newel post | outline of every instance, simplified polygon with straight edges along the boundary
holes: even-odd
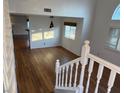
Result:
[[[84,76],[85,68],[86,64],[87,66],[88,60],[87,55],[88,55],[90,51],[90,48],[89,43],[91,43],[87,40],[83,42],[85,43],[84,44],[82,48],[81,57],[81,62],[80,62],[82,66],[81,71],[80,77],[79,88],[79,93],[83,93],[84,88],[83,85]]]
[[[55,87],[58,87],[58,77],[60,64],[59,60],[56,60],[56,82]]]

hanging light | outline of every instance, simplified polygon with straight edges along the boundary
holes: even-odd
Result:
[[[54,28],[54,25],[52,19],[50,24],[49,28],[51,28],[49,29]],[[53,19],[53,16],[50,16],[50,18]]]
[[[50,28],[53,28],[54,26],[53,21],[51,21],[50,26]]]

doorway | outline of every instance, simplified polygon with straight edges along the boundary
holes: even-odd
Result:
[[[14,47],[15,49],[30,48],[30,42],[29,44],[30,40],[29,42],[30,38],[29,31],[27,28],[27,17],[22,15],[15,15],[11,14],[10,17],[11,17],[12,31],[13,37]]]

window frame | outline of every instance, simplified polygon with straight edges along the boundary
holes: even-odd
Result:
[[[120,14],[117,15],[119,16],[118,19],[116,17],[115,20],[113,16],[117,14],[115,13],[119,13],[117,12],[121,10],[119,10],[120,8],[120,3],[115,9],[112,15],[111,20],[110,29],[109,29],[108,38],[106,42],[108,48],[112,50],[120,52],[120,48],[118,48],[119,43],[120,43]],[[118,31],[119,31],[118,35],[119,35],[117,38],[116,45],[113,47],[110,46],[111,42],[109,41],[112,37],[111,36],[112,33],[111,32],[112,30],[111,29],[119,29]]]
[[[75,40],[76,36],[77,24],[73,22],[64,22],[64,37],[71,40]],[[70,34],[68,38],[66,35],[67,34],[65,34],[67,30],[66,31],[66,26],[69,26],[70,28],[70,32],[71,30],[72,32],[71,27],[75,27],[74,36],[74,38],[69,37],[71,36]]]
[[[118,27],[112,27],[109,29],[109,33],[107,41],[107,47],[108,47],[114,50],[119,51],[121,51],[117,49],[119,43],[120,37],[120,28]],[[119,29],[119,33],[118,31],[119,36],[118,36],[116,44],[114,48],[110,47],[109,39],[112,37],[110,37],[111,31],[111,29]]]

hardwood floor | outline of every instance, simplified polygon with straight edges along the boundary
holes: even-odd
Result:
[[[16,61],[16,72],[18,88],[19,93],[53,93],[54,89],[55,81],[55,63],[58,58],[62,64],[78,57],[78,56],[75,55],[61,47],[46,48],[42,49],[35,49],[31,50],[27,48],[26,38],[19,38],[15,37],[14,40],[15,53]]]
[[[100,81],[98,92],[99,93],[107,93],[107,89],[108,85],[107,86],[110,74],[110,69],[109,69],[105,67],[104,68],[101,80]],[[90,83],[89,92],[87,93],[94,93],[96,85],[97,78],[95,77],[97,77],[98,67],[99,65],[95,62],[93,69],[93,71],[91,75]],[[116,78],[114,84],[110,93],[120,93],[120,75],[118,74],[117,73]],[[84,83],[84,87],[86,87],[86,85],[88,74],[88,65],[87,65],[85,70]]]
[[[63,64],[78,57],[79,56],[77,56],[61,47],[46,48],[40,49],[34,49],[32,50],[28,49],[26,38],[15,37],[14,40],[15,53],[16,61],[16,71],[17,81],[19,93],[54,93],[55,77],[55,63],[57,59],[59,59],[61,63],[62,64]],[[105,67],[104,71],[100,84],[98,93],[106,93],[108,78],[109,78],[110,70],[106,68]],[[90,83],[89,93],[94,93],[94,91],[96,83],[96,78],[98,66],[99,65],[95,63],[93,71],[91,78]],[[114,85],[114,86],[112,89],[111,93],[120,93],[120,75],[117,75]],[[88,64],[86,67],[84,79],[84,87],[86,87],[86,84],[87,78],[88,72],[87,74]],[[78,79],[77,84],[79,83],[79,79],[80,75],[78,75]],[[78,71],[79,69],[79,74],[80,72],[81,66],[79,66]],[[73,84],[74,79],[74,75],[73,77],[72,84]],[[75,70],[72,72],[75,73]],[[75,69],[75,66],[74,67]]]

